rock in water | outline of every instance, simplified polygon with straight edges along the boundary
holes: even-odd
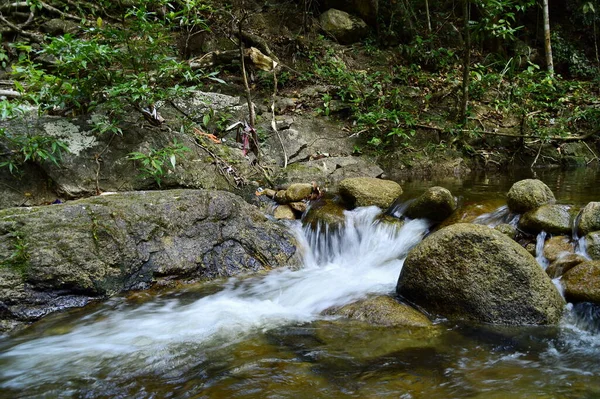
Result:
[[[11,208],[0,211],[0,329],[13,327],[16,323],[32,321],[56,310],[83,305],[93,298],[103,298],[122,291],[147,288],[158,280],[185,279],[194,281],[228,276],[296,263],[296,244],[292,233],[285,227],[269,220],[256,208],[248,204],[240,197],[227,192],[198,190],[174,190],[167,191],[133,192],[101,196],[52,206],[28,208]]]
[[[337,309],[331,309],[325,312],[327,314],[342,316],[352,319],[363,321],[374,325],[400,327],[431,327],[432,323],[426,316],[415,309],[405,304],[399,302],[393,298],[388,296],[376,296],[369,298],[360,300]]]
[[[566,272],[562,278],[562,282],[565,288],[565,295],[568,300],[574,302],[591,302],[596,304],[600,304],[600,261],[588,261],[579,264]]]
[[[535,209],[527,212],[526,212],[520,220],[519,223],[519,227],[523,230],[536,234],[542,231],[553,234],[570,234],[572,229],[571,226],[571,215],[569,206],[561,205],[543,205]]]
[[[585,206],[581,212],[578,228],[581,235],[585,235],[591,232],[600,230],[600,202],[590,202]]]
[[[541,181],[536,179],[526,179],[514,183],[507,195],[507,201],[509,209],[513,212],[520,213],[524,213],[546,204],[551,204],[555,202],[555,196],[547,185]]]
[[[405,262],[396,288],[398,294],[430,312],[452,319],[463,319],[496,324],[527,325],[545,325],[559,322],[563,309],[564,301],[548,276],[527,251],[505,235],[486,226],[470,224],[457,224],[445,228],[429,236],[410,252]]]
[[[402,189],[398,183],[388,180],[365,177],[343,179],[340,183],[339,190],[340,194],[346,203],[353,207],[368,206],[374,205],[379,207],[385,209],[392,205],[395,200],[402,194]]]
[[[406,216],[413,219],[418,218],[425,218],[437,222],[441,222],[453,213],[456,209],[457,205],[455,200],[450,191],[442,187],[431,187],[408,206],[406,212]]]

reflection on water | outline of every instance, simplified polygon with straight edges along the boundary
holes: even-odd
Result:
[[[364,208],[348,213],[346,226],[335,234],[323,235],[323,230],[298,232],[306,250],[305,266],[299,270],[281,269],[262,275],[186,287],[182,290],[155,294],[137,293],[78,310],[53,315],[16,336],[0,339],[0,398],[295,398],[336,397],[377,398],[600,398],[600,308],[589,304],[570,305],[561,327],[510,327],[439,322],[432,328],[384,328],[320,316],[323,310],[374,293],[392,293],[407,251],[422,239],[429,226],[419,219],[398,227],[374,222],[379,212],[376,208]],[[405,183],[406,190],[415,192],[436,184],[445,185],[468,201],[497,201],[513,183],[509,178],[480,182],[457,181],[454,185],[435,182]],[[566,175],[555,172],[544,178],[561,202],[584,204],[589,193],[578,195]],[[505,209],[485,217],[481,220],[513,222]],[[581,190],[587,190],[588,175],[583,173]],[[562,197],[571,190],[571,200]],[[560,182],[563,191],[555,189]]]

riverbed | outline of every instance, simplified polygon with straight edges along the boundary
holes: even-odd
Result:
[[[600,398],[600,309],[588,304],[568,305],[566,315],[558,327],[514,327],[468,324],[436,319],[432,328],[380,327],[324,315],[324,311],[372,295],[393,293],[406,253],[428,233],[431,226],[424,220],[411,220],[400,228],[374,222],[381,211],[371,206],[346,213],[346,227],[338,231],[303,229],[299,223],[289,223],[302,245],[304,260],[302,268],[283,268],[250,277],[228,279],[174,289],[130,293],[85,308],[52,315],[21,332],[0,339],[0,398],[12,398],[347,398]],[[541,178],[552,189],[559,202],[579,206],[600,198],[597,170],[581,169],[572,171],[518,171],[500,176],[473,175],[468,178],[408,181],[401,182],[407,201],[434,184],[448,187],[464,205],[501,206],[512,182],[529,177]]]

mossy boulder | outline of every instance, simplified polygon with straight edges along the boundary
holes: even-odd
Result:
[[[600,261],[588,261],[579,264],[568,271],[564,274],[561,280],[565,288],[565,296],[568,301],[575,302],[591,302],[596,304],[600,304]]]
[[[521,217],[519,224],[519,228],[530,233],[536,234],[542,231],[552,234],[570,234],[572,229],[572,217],[569,206],[561,205],[543,205],[535,209],[527,212]]]
[[[436,222],[440,222],[447,218],[456,210],[457,205],[454,197],[448,189],[441,187],[432,187],[412,202],[408,207],[405,213],[406,216],[413,219],[420,218],[429,219]]]
[[[554,195],[548,186],[540,180],[534,179],[526,179],[514,183],[507,195],[507,203],[510,210],[517,213],[523,213],[537,208],[543,205],[555,203],[555,199]]]
[[[579,264],[588,261],[588,259],[581,255],[573,253],[570,253],[560,257],[551,263],[546,270],[546,272],[551,279],[557,278],[561,276],[568,271]]]
[[[600,231],[595,231],[588,233],[585,237],[585,241],[586,251],[590,258],[594,260],[600,260]]]
[[[385,209],[392,205],[397,198],[402,194],[402,188],[398,183],[388,180],[366,177],[358,177],[345,179],[340,182],[339,189],[339,193],[347,204],[352,207],[369,206],[374,205],[379,207]]]
[[[292,208],[288,205],[280,205],[275,208],[274,215],[273,215],[276,219],[295,220],[296,218],[295,214]]]
[[[582,209],[578,226],[578,230],[581,235],[585,235],[591,232],[598,231],[600,230],[600,202],[590,202]]]
[[[410,251],[400,275],[396,289],[398,294],[429,312],[453,319],[462,319],[488,323],[518,325],[544,325],[558,323],[562,314],[564,301],[551,280],[537,263],[534,257],[518,244],[503,234],[486,226],[470,224],[456,224],[440,230],[428,237]]]
[[[308,198],[311,194],[313,189],[312,185],[308,183],[296,183],[289,186],[285,193],[285,198],[287,202],[296,202],[301,201]]]
[[[555,236],[547,240],[544,244],[543,252],[544,256],[549,262],[553,262],[564,256],[574,253],[574,249],[572,244],[570,238],[566,236]]]
[[[101,299],[123,291],[148,288],[156,282],[177,279],[192,281],[224,277],[297,263],[295,240],[292,233],[284,226],[268,220],[257,208],[246,203],[241,197],[227,192],[199,190],[175,190],[169,191],[134,192],[105,195],[58,205],[27,208],[11,208],[0,211],[0,319],[9,324],[30,322],[56,310],[83,305],[94,299]]]
[[[327,199],[322,199],[318,201],[313,202],[303,218],[303,225],[310,225],[312,229],[319,229],[327,226],[329,230],[336,230],[345,225],[345,213],[344,215],[345,208],[337,202]]]
[[[516,236],[517,230],[515,226],[506,223],[502,223],[494,227],[494,229],[500,232],[510,238],[514,240]]]
[[[319,17],[319,20],[322,30],[334,37],[340,44],[352,44],[364,38],[368,33],[368,26],[364,21],[343,11],[332,8],[325,12]]]
[[[393,327],[428,327],[432,326],[432,322],[423,314],[408,305],[399,302],[395,299],[389,296],[375,296],[349,304],[337,309],[329,309],[325,313],[331,315],[335,315],[366,322],[373,325]]]

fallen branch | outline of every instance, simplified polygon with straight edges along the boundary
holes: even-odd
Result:
[[[41,38],[36,34],[28,32],[10,22],[0,13],[0,21],[2,22],[9,27],[9,28],[23,36],[28,38],[33,42],[37,43],[41,43],[42,42],[42,38]]]
[[[14,90],[7,89],[7,90],[0,89],[0,97],[13,98],[17,98],[21,96],[22,95],[18,92]]]
[[[275,99],[277,92],[277,81],[276,72],[273,68],[274,91],[273,91],[271,108],[272,116],[271,126],[273,130],[276,134],[278,138],[281,145],[284,157],[284,165],[283,169],[286,169],[288,164],[288,158],[285,146],[276,125],[275,114]]]
[[[585,140],[598,133],[599,132],[590,132],[583,135],[563,137],[564,136],[555,136],[543,137],[535,135],[518,135],[506,133],[481,130],[463,129],[455,130],[455,131],[478,134],[485,135],[489,135],[505,137],[511,137],[517,139],[527,138],[530,139],[542,139],[550,141],[578,141]],[[413,126],[421,128],[433,130],[437,131],[442,132],[446,131],[446,129],[434,126],[418,124],[413,125]]]

